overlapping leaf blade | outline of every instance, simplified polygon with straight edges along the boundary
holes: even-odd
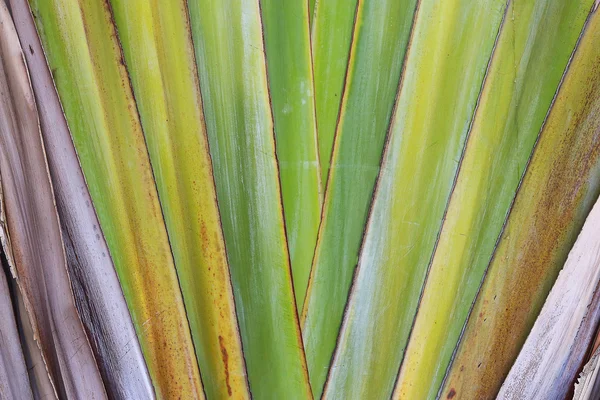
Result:
[[[18,331],[8,284],[7,283],[5,271],[0,268],[0,318],[2,322],[0,326],[0,336],[2,339],[2,345],[0,348],[0,398],[9,399],[20,399],[27,400],[33,398]],[[2,201],[1,186],[0,181],[0,202]]]
[[[30,3],[72,135],[98,216],[116,267],[158,398],[182,397],[188,399],[203,397],[201,381],[170,248],[138,115],[108,4],[92,0],[31,0]]]
[[[110,0],[138,106],[173,254],[204,386],[208,398],[236,397],[247,398],[249,394],[225,247],[218,209],[205,127],[194,53],[187,11],[187,2],[183,0]]]
[[[600,201],[596,201],[563,267],[526,341],[501,388],[497,399],[552,399],[567,398],[595,335],[600,316]]]
[[[382,398],[391,395],[395,379],[417,306],[429,259],[438,233],[497,33],[505,11],[506,1],[454,1],[442,2],[422,0],[418,6],[401,85],[371,212],[367,225],[353,285],[325,391],[325,397],[332,398],[351,396]],[[370,371],[368,377],[364,377],[363,369]],[[381,338],[374,343],[373,337]]]
[[[28,374],[33,399],[58,399],[57,393],[51,381],[39,347],[35,338],[33,329],[26,311],[22,295],[18,288],[17,281],[13,279],[8,282],[10,287],[11,295],[14,301],[13,305],[22,348]]]
[[[324,203],[323,215],[306,299],[303,312],[303,335],[314,396],[320,398],[336,341],[357,257],[375,181],[378,174],[382,151],[391,116],[415,8],[415,0],[377,2],[359,1],[351,53],[340,114]],[[317,97],[319,92],[319,79],[325,79],[315,74]]]
[[[597,11],[591,14],[545,123],[490,265],[445,381],[441,394],[442,398],[489,398],[495,396],[525,340],[544,301],[578,234],[589,211],[600,192],[600,78],[597,72],[600,64],[600,50],[597,45],[600,35],[600,18]]]
[[[345,88],[348,64],[354,31],[358,0],[333,0],[321,1],[311,0],[310,7],[312,19],[311,24],[311,32],[314,73],[315,103],[318,128],[318,143],[321,168],[321,179],[324,186],[327,181],[340,108]],[[390,36],[394,34],[390,31]]]
[[[298,323],[285,232],[275,147],[273,119],[269,95],[259,2],[255,0],[190,0],[189,8],[209,139],[215,174],[215,179],[234,291],[251,393],[257,398],[310,398],[310,389]]]
[[[57,394],[61,397],[102,399],[107,397],[89,342],[76,309],[69,279],[59,223],[41,137],[36,106],[19,40],[7,8],[2,1],[0,9],[0,172],[2,176],[3,214],[0,223],[0,240],[9,265],[22,293],[28,316],[43,359]]]
[[[124,352],[110,347],[116,321],[102,320],[97,309],[120,303],[119,318],[128,324],[101,230],[105,233],[159,397],[312,398],[490,398],[495,396],[600,189],[600,117],[598,27],[593,0],[475,0],[290,1],[260,0],[30,0],[95,207],[91,207],[73,148],[69,147],[69,163],[61,164],[58,148],[69,143],[65,120],[48,118],[44,105],[41,124],[48,141],[52,177],[60,187],[57,197],[75,291],[110,397],[129,397],[123,379],[139,379],[134,397],[153,397],[137,350],[112,365],[109,360]],[[84,348],[87,381],[60,376],[68,364],[57,362],[46,342],[42,352],[59,396],[79,394],[107,396]],[[10,218],[1,231],[10,262],[22,268],[21,248],[37,254]],[[502,396],[516,398],[529,378],[518,365]],[[43,93],[54,93],[51,115],[62,116],[48,70],[41,69]],[[8,205],[13,211],[22,192],[10,167]],[[573,371],[594,328],[586,316],[585,338],[569,342],[578,352]],[[34,391],[50,392],[39,370],[31,380]],[[110,288],[96,292],[101,270],[110,275]],[[27,59],[43,58],[41,48],[34,41]],[[0,159],[6,165],[23,156],[21,149]],[[27,365],[32,364],[31,342],[23,341]],[[43,155],[35,168],[27,164],[24,176],[38,174]],[[573,58],[569,59],[587,15],[586,27]],[[568,385],[556,378],[551,390],[564,392]],[[16,232],[16,257],[11,252],[10,231]],[[10,0],[22,12],[28,0]],[[539,359],[540,345],[524,363]],[[303,339],[299,330],[298,309],[302,309]],[[321,215],[321,190],[328,183]],[[96,236],[96,208],[102,228]],[[30,310],[31,292],[24,297]],[[534,385],[523,390],[539,393]]]
[[[269,85],[273,111],[277,157],[279,168],[288,245],[289,249],[297,307],[302,310],[307,287],[321,214],[321,186],[313,89],[312,58],[310,44],[308,11],[304,3],[293,0],[262,0],[261,4]]]
[[[396,393],[399,398],[435,398],[447,366],[480,284],[546,114],[590,9],[592,0],[567,2],[557,1],[511,1],[498,40],[489,69],[464,154],[456,184],[453,190],[420,303],[396,387]]]
[[[11,0],[11,10],[20,39],[27,50],[25,54],[38,107],[41,130],[56,198],[56,203],[64,239],[68,266],[77,306],[98,363],[107,392],[111,398],[153,398],[153,390],[127,306],[112,261],[90,198],[68,128],[27,2]]]

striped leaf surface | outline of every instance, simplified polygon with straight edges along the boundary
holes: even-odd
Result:
[[[444,2],[421,0],[418,6],[400,89],[387,144],[352,288],[325,392],[325,398],[338,398],[346,396],[381,398],[390,396],[419,301],[420,292],[441,223],[497,34],[507,5],[504,0],[466,1],[461,0]],[[370,372],[368,378],[362,377],[364,368]],[[372,337],[381,338],[373,343]]]
[[[202,385],[177,277],[145,143],[134,100],[108,4],[92,0],[30,0],[31,6],[86,180],[122,286],[158,398],[180,397],[190,399],[203,397]]]
[[[14,313],[21,342],[24,357],[27,369],[30,387],[34,399],[58,399],[55,387],[51,381],[40,348],[34,335],[33,328],[28,317],[22,294],[15,279],[9,280],[8,283],[13,302]]]
[[[2,347],[0,347],[0,397],[7,399],[17,399],[30,400],[34,398],[31,390],[28,373],[17,328],[11,296],[7,282],[7,276],[5,269],[0,269],[0,316],[2,323],[0,326],[0,337],[2,337]],[[1,201],[1,183],[0,181],[0,203]]]
[[[453,190],[424,289],[396,387],[396,397],[401,398],[435,398],[451,356],[480,284],[546,114],[590,9],[591,0],[565,2],[560,0],[539,1],[511,1],[494,52],[464,154],[456,184]]]
[[[527,336],[582,226],[600,191],[600,99],[600,77],[597,72],[600,64],[600,49],[597,45],[600,35],[600,14],[596,11],[591,13],[543,128],[500,239],[464,331],[441,392],[442,398],[490,398],[496,395]]]
[[[70,283],[60,227],[41,137],[36,106],[19,40],[11,18],[5,4],[0,2],[0,110],[0,168],[3,202],[0,226],[0,240],[13,276],[16,278],[42,359],[55,390],[60,398],[76,398],[107,399],[107,394],[90,345],[76,308]]]
[[[323,214],[307,295],[302,314],[303,324],[303,334],[314,397],[321,395],[343,315],[375,182],[378,175],[382,151],[391,116],[415,8],[415,0],[387,1],[359,1],[358,6],[346,81],[325,196]],[[316,83],[321,78],[315,75]],[[317,96],[320,87],[316,84]]]
[[[236,316],[228,264],[218,208],[202,108],[201,98],[186,2],[182,0],[111,0],[116,22],[140,115],[177,272],[206,395],[210,398],[249,398],[244,361]]]
[[[108,395],[115,399],[138,398],[152,398],[154,394],[146,366],[120,284],[94,209],[90,207],[91,199],[59,100],[27,2],[11,0],[11,10],[22,45],[28,50],[24,53],[28,66],[37,104],[41,129],[63,235],[68,266],[77,306],[97,361]]]
[[[310,389],[296,310],[288,248],[285,230],[278,165],[276,157],[274,125],[267,74],[267,63],[263,38],[263,17],[257,0],[189,0],[189,8],[208,135],[214,169],[216,186],[232,280],[251,393],[255,398],[271,398],[300,399],[310,398]]]
[[[262,0],[261,5],[269,85],[276,138],[276,149],[279,168],[286,228],[297,307],[302,309],[307,287],[321,214],[321,180],[318,154],[313,82],[312,59],[310,44],[308,11],[304,2],[293,0]]]
[[[567,398],[590,349],[590,344],[594,341],[600,317],[600,201],[596,201],[547,299],[526,341],[501,388],[497,399],[528,399],[533,400],[541,398],[552,399]]]
[[[324,185],[327,181],[340,108],[346,85],[349,56],[356,24],[358,0],[332,0],[322,1],[310,0],[312,13],[311,32],[314,74],[315,98],[315,104],[318,127],[318,143],[321,168],[321,179]]]

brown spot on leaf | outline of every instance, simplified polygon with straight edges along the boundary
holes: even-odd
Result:
[[[230,380],[229,372],[228,367],[228,353],[226,347],[225,349],[224,340],[223,338],[220,334],[218,338],[219,340],[219,344],[223,361],[225,369],[225,378],[227,389],[228,395],[232,397],[232,391],[229,380]]]
[[[453,388],[451,388],[447,396],[447,399],[452,399],[454,398],[456,394],[456,390]]]

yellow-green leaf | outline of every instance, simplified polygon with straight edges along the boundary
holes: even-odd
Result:
[[[255,398],[300,399],[310,398],[310,391],[295,304],[288,250],[286,240],[275,147],[273,119],[267,81],[267,70],[262,33],[263,29],[259,2],[255,0],[189,0],[189,8],[209,139],[227,252],[229,261],[251,393]]]
[[[318,143],[321,168],[321,179],[324,186],[327,181],[337,123],[345,87],[348,63],[354,31],[358,0],[309,0],[311,5],[311,32],[314,73],[315,102],[318,130]],[[393,36],[392,30],[388,35]]]
[[[308,12],[305,3],[293,0],[262,0],[261,7],[263,21],[269,86],[271,96],[276,138],[276,146],[287,235],[297,307],[301,309],[303,305],[310,272],[321,214],[321,187],[317,140],[313,87],[312,57],[310,47]]]
[[[30,0],[31,6],[89,188],[104,233],[115,264],[158,398],[200,398],[204,396],[188,324],[146,147],[127,73],[123,61],[108,4],[94,0]]]
[[[390,397],[418,303],[420,292],[447,203],[493,47],[506,7],[506,0],[455,0],[449,1],[421,0],[418,7],[395,111],[360,255],[325,393],[325,398],[340,398],[352,393],[369,398]],[[364,378],[365,368],[370,373]]]
[[[202,108],[202,104],[187,9],[186,0],[111,0],[116,22],[138,107],[181,288],[205,391],[208,398],[249,398],[242,347],[239,335],[228,265],[216,196]]]
[[[600,66],[600,14],[596,11],[591,14],[545,123],[490,265],[465,329],[441,393],[442,398],[494,398],[527,336],[548,293],[600,191],[600,77],[598,73]]]
[[[336,341],[357,257],[375,181],[378,174],[382,151],[391,116],[415,8],[415,0],[388,0],[376,2],[361,0],[358,5],[354,33],[346,83],[324,203],[323,217],[303,313],[303,334],[314,397],[320,397]],[[360,362],[355,366],[361,369]]]
[[[509,5],[488,72],[461,164],[429,271],[396,386],[396,398],[435,398],[444,374],[480,284],[546,114],[587,16],[592,0],[569,1],[557,0],[511,1]]]

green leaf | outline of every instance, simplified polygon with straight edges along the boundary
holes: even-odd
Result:
[[[442,220],[488,63],[506,6],[506,0],[457,0],[447,1],[421,0],[416,16],[395,111],[386,148],[351,292],[325,392],[325,398],[340,398],[355,392],[362,397],[379,398],[390,396],[418,303],[428,264]],[[363,374],[364,370],[370,371],[367,379]]]
[[[318,143],[321,168],[321,180],[325,186],[328,176],[338,118],[345,88],[348,63],[354,30],[358,0],[312,0],[311,24],[312,32],[312,46],[314,73],[315,103],[318,128]],[[394,32],[390,31],[388,36],[393,36]]]
[[[96,358],[108,395],[117,398],[152,398],[154,393],[146,366],[112,260],[93,207],[89,207],[91,199],[59,100],[27,2],[11,0],[11,10],[22,45],[29,50],[24,53],[28,66],[37,104],[42,135],[56,199],[56,203],[62,230],[70,276],[78,310]]]
[[[158,398],[180,397],[190,399],[203,397],[202,385],[177,277],[140,122],[108,4],[94,0],[31,0],[32,9],[87,183],[123,289]]]
[[[249,394],[225,247],[218,208],[202,108],[202,104],[187,9],[186,0],[110,0],[137,102],[177,271],[206,395],[210,398],[237,397],[248,398]]]
[[[399,398],[434,398],[437,392],[489,262],[542,124],[589,11],[591,0],[565,2],[561,0],[510,1],[488,71],[455,186],[452,193],[434,255],[429,263],[429,272],[396,387],[396,393]]]
[[[378,174],[383,145],[390,121],[415,7],[415,0],[388,0],[379,2],[359,1],[346,83],[325,198],[322,222],[306,300],[303,312],[303,334],[314,397],[320,397],[335,344],[342,318],[376,178]]]
[[[594,341],[600,318],[599,296],[600,282],[600,236],[597,231],[600,224],[600,201],[596,201],[568,257],[526,341],[502,386],[497,399],[556,399],[567,398],[590,350],[590,344]]]
[[[275,148],[273,118],[269,96],[259,3],[254,0],[190,0],[189,5],[207,127],[214,168],[216,185],[232,279],[251,393],[257,398],[305,399],[310,397],[310,392],[295,304],[285,231]]]
[[[594,11],[589,18],[577,48],[546,120],[490,265],[449,370],[441,394],[443,398],[494,398],[527,336],[588,214],[600,192],[600,112],[600,49],[597,45],[600,39],[600,14]]]
[[[261,7],[263,21],[268,77],[276,137],[276,149],[279,168],[287,236],[291,262],[297,308],[302,310],[310,273],[321,213],[321,186],[318,153],[313,87],[312,59],[310,45],[308,11],[304,3],[293,0],[262,0]]]

